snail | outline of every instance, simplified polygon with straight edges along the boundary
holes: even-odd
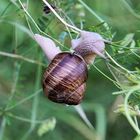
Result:
[[[62,52],[55,44],[51,39],[43,37],[43,36],[37,34],[35,35],[35,39],[39,44],[47,56],[50,63],[45,71],[43,76],[42,83],[43,90],[46,96],[52,101],[58,103],[62,103],[70,105],[75,105],[79,104],[82,100],[83,99],[86,87],[86,83],[88,76],[88,65],[92,64],[93,63],[96,56],[97,55],[101,56],[101,57],[105,58],[104,53],[103,55],[105,46],[102,36],[97,33],[85,31],[81,31],[80,36],[80,38],[71,40],[71,43],[73,51],[74,52]]]

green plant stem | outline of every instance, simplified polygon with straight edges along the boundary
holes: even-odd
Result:
[[[3,22],[7,24],[7,23],[11,25],[15,26],[22,31],[29,35],[29,38],[30,36],[33,40],[34,38],[34,34],[31,33],[30,30],[29,30],[24,26],[23,25],[16,22],[10,21],[11,20],[6,20],[2,19],[1,21],[0,19],[0,22]]]
[[[23,121],[24,122],[38,124],[43,123],[47,120],[36,120],[34,121],[30,119],[26,118],[25,118],[11,114],[8,114],[9,117],[16,119],[20,121]]]
[[[91,123],[88,119],[81,105],[76,105],[78,106],[74,106],[75,109],[79,115],[87,125],[88,127],[94,129],[93,125]]]
[[[11,5],[11,2],[8,3],[8,4],[2,13],[1,12],[0,18],[4,15],[7,10]]]
[[[78,0],[89,12],[93,15],[102,23],[105,23],[103,24],[106,30],[108,31],[109,29],[109,27],[107,23],[100,17],[96,14],[97,13],[93,11],[87,4],[82,1],[84,0]]]
[[[105,140],[106,134],[106,119],[105,110],[101,105],[97,105],[95,108],[97,109],[94,110],[96,115],[96,119],[97,125],[96,126],[96,130],[98,134],[99,136],[100,134],[101,140]]]
[[[126,1],[127,0],[121,0],[125,6],[133,16],[139,19],[140,19],[140,15],[136,13]]]
[[[10,0],[12,4],[13,3],[17,8],[21,8],[20,7],[16,2],[16,0]]]
[[[105,74],[98,68],[93,64],[91,65],[105,77],[112,82],[118,87],[119,85],[119,83],[116,83],[118,82],[114,80],[109,77]]]
[[[0,140],[3,140],[4,138],[4,133],[6,125],[6,119],[4,115],[2,119],[1,122],[2,120],[0,127]]]
[[[15,72],[13,76],[13,86],[11,92],[11,96],[10,96],[7,104],[6,109],[8,108],[15,94],[18,81],[19,77],[20,67],[20,63],[19,65],[16,61],[15,66]]]
[[[66,20],[68,20],[71,25],[74,26],[75,26],[75,25],[68,15],[61,9],[61,14],[62,12],[61,16],[63,14]]]
[[[13,76],[13,83],[10,96],[9,98],[5,109],[7,109],[9,106],[16,92],[16,90],[18,82],[19,77],[20,67],[21,66],[16,60],[14,64],[14,70],[15,68]],[[15,25],[14,27],[15,31],[13,37],[14,35],[14,42],[13,40],[14,44],[13,42],[14,50],[16,53],[17,51],[17,29]]]
[[[124,90],[120,91],[114,92],[111,94],[115,95],[124,94],[129,91],[127,90]]]
[[[38,61],[30,59],[20,55],[14,54],[9,53],[0,51],[0,55],[3,56],[5,56],[13,58],[20,59],[27,62],[35,64],[44,66],[45,68],[46,66],[46,65]]]
[[[61,46],[63,46],[63,44],[62,44],[57,40],[51,36],[42,31],[32,17],[29,13],[25,8],[22,3],[21,0],[18,0],[21,6],[26,14],[31,20],[39,32],[43,34],[44,35],[45,35],[51,39],[52,39],[56,42]]]
[[[66,114],[66,115],[60,117],[60,116],[56,114],[57,117],[62,121],[72,127],[79,132],[88,140],[102,140],[100,136],[98,135],[96,131],[93,130],[95,129],[92,130],[87,127],[87,125],[84,125],[86,124],[82,122],[79,118],[75,117],[74,116],[70,114]],[[69,121],[70,120],[72,121]]]
[[[36,125],[34,122],[35,122],[38,114],[37,115],[39,100],[39,96],[38,95],[34,97],[32,105],[31,120],[32,122],[29,129],[25,134],[22,139],[22,140],[26,140],[34,129]],[[41,78],[40,80],[41,76],[41,72],[42,68],[40,65],[38,65],[37,70],[35,84],[35,90],[34,88],[35,91],[39,89]],[[42,57],[39,53],[39,59],[41,62],[42,58]]]
[[[35,121],[37,116],[37,108],[39,103],[38,98],[39,100],[39,96],[38,95],[34,97],[33,103],[32,114],[32,118],[31,116],[32,121]],[[36,79],[35,86],[35,90],[36,92],[39,88],[40,86],[41,76],[41,72],[42,68],[39,64],[37,68]],[[32,130],[35,126],[33,122],[31,125],[31,128]],[[39,59],[41,62],[42,58],[41,54],[39,54],[39,55]]]
[[[15,72],[13,76],[13,85],[11,90],[11,94],[7,102],[7,104],[4,110],[6,110],[9,106],[14,96],[16,89],[19,76],[20,66],[16,61],[15,66]],[[3,117],[3,118],[1,126],[0,135],[0,140],[2,140],[6,126],[6,115],[1,116]]]
[[[72,39],[73,39],[69,29],[67,26],[65,26],[67,31],[68,31],[69,35],[72,41]]]
[[[134,116],[134,120],[137,127],[139,128],[138,121],[136,116]]]
[[[57,13],[46,0],[42,0],[50,9],[54,14],[64,25],[69,27],[75,30],[77,34],[77,31],[80,32],[82,31],[78,28],[74,26],[69,24],[58,15]]]
[[[18,102],[14,105],[7,108],[5,111],[8,111],[24,103],[35,96],[36,96],[43,90],[41,89],[38,90],[34,93],[30,95],[22,100]]]
[[[26,1],[27,6],[27,10],[29,5],[29,0]]]
[[[128,107],[128,100],[132,93],[137,90],[140,89],[140,84],[138,87],[134,87],[134,89],[130,90],[126,95],[125,99],[124,104],[125,113],[126,117],[130,124],[137,133],[139,136],[140,134],[140,130],[138,126],[137,127],[137,123],[136,125],[130,115]]]
[[[139,55],[132,50],[131,51],[134,55],[140,59],[140,55]]]
[[[129,71],[125,68],[123,67],[114,60],[106,50],[105,52],[106,54],[111,61],[117,66],[128,73],[130,73],[130,71]]]
[[[109,31],[109,27],[108,24],[99,16],[86,4],[82,1],[84,0],[78,0],[88,11],[92,14],[101,22],[105,22],[104,24],[103,24],[106,30]],[[122,69],[128,73],[130,73],[130,71],[129,71],[125,68],[123,67],[119,64],[109,55],[107,51],[106,52],[107,56],[109,57],[112,62]]]
[[[25,15],[25,16],[27,23],[29,29],[32,34],[34,34],[29,21],[27,15]]]
[[[39,32],[42,32],[34,20],[28,12],[20,0],[18,0],[24,11],[34,24],[36,28],[37,28]]]

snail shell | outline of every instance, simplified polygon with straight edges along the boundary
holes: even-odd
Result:
[[[88,71],[87,66],[83,58],[73,53],[73,54],[69,52],[64,52],[56,55],[49,65],[44,74],[43,79],[43,89],[48,98],[54,102],[67,104],[70,105],[76,105],[80,103],[83,98],[86,86],[86,82],[88,74]]]

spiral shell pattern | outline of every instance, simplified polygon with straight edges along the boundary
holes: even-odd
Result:
[[[83,98],[86,86],[86,82],[88,75],[87,65],[86,64],[82,57],[79,56],[73,53],[67,52],[62,52],[64,53],[60,53],[57,55],[55,57],[51,62],[45,72],[43,78],[43,84],[42,82],[44,92],[47,97],[54,102],[67,104],[70,105],[76,105],[80,103]]]

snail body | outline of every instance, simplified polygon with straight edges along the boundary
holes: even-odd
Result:
[[[88,71],[87,66],[83,58],[78,55],[77,55],[74,53],[67,52],[63,52],[56,55],[49,65],[44,74],[43,79],[43,89],[48,98],[54,102],[67,104],[70,105],[76,105],[80,103],[83,98],[85,90],[86,84],[86,82],[88,75],[87,76]]]
[[[88,66],[93,63],[95,58],[97,55],[101,57],[105,58],[104,53],[105,46],[103,38],[98,33],[83,31],[81,31],[80,36],[80,38],[71,40],[71,43],[74,53],[68,52],[61,52],[61,51],[55,44],[51,39],[43,37],[39,35],[35,35],[35,39],[40,45],[47,57],[50,62],[50,63],[44,74],[42,83],[44,92],[47,97],[54,102],[67,104],[70,105],[76,105],[80,103],[84,96],[85,88],[86,88],[87,72],[88,74],[87,66]]]
[[[71,41],[72,47],[77,54],[81,55],[86,62],[86,63],[90,65],[91,64],[93,63],[95,58],[97,55],[103,58],[105,58],[104,53],[103,55],[105,47],[105,46],[102,36],[97,33],[92,32],[82,31],[81,33],[81,37],[78,39],[74,39]]]

